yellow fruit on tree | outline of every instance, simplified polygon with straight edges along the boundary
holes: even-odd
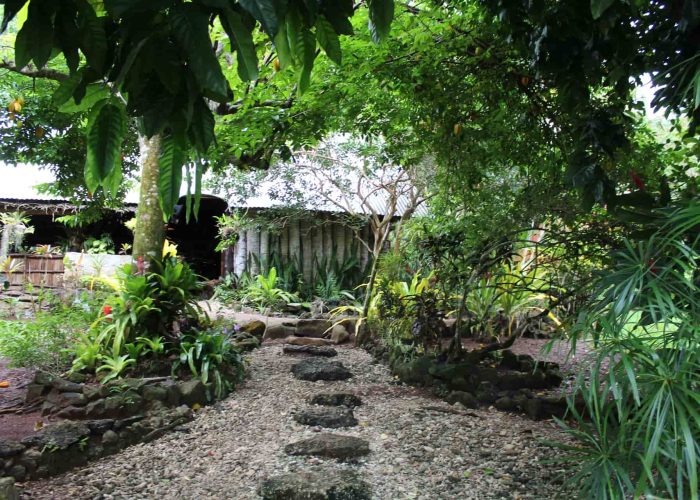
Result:
[[[12,113],[16,113],[20,112],[22,108],[22,104],[17,100],[13,100],[8,106],[8,110]]]
[[[456,123],[453,128],[453,132],[455,136],[460,136],[462,132],[462,127],[461,123]]]

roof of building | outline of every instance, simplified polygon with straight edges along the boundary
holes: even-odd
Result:
[[[295,206],[311,211],[340,212],[346,211],[341,206],[351,207],[355,213],[366,213],[370,212],[357,197],[344,200],[341,190],[329,183],[320,185],[320,180],[308,174],[286,177],[272,173],[259,181],[251,183],[252,188],[246,190],[246,197],[223,192],[219,189],[203,189],[203,194],[219,197],[226,201],[231,208],[247,209],[284,208]],[[28,164],[11,165],[0,163],[0,205],[12,205],[35,208],[40,207],[55,207],[63,211],[71,207],[70,201],[40,191],[38,187],[43,184],[53,182],[55,178],[50,170],[36,165]],[[367,197],[367,202],[371,207],[371,211],[382,213],[386,210],[387,200],[386,196],[378,192]],[[127,191],[124,204],[132,206],[138,204],[138,185]],[[400,215],[407,208],[408,198],[402,196],[398,201],[396,214]],[[425,214],[427,209],[423,203],[416,212],[419,215]],[[181,196],[187,195],[187,187],[184,182],[181,189]],[[356,182],[356,178],[348,178],[347,182]],[[326,196],[318,196],[321,189]]]

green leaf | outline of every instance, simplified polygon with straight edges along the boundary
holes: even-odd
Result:
[[[245,81],[255,80],[258,76],[257,56],[252,34],[252,29],[247,29],[240,14],[228,8],[225,12],[225,16],[222,20],[222,24],[227,33],[236,52],[238,65],[238,73],[240,78]]]
[[[28,12],[28,18],[20,30],[15,40],[15,62],[18,68],[24,68],[32,59],[37,68],[43,68],[50,58],[53,47],[53,27],[52,23],[53,7],[44,3],[30,2]]]
[[[388,35],[394,15],[394,4],[393,0],[368,0],[369,12],[369,27],[372,37],[375,42],[379,42],[385,38]]]
[[[195,163],[195,181],[194,204],[193,209],[195,220],[199,220],[198,219],[199,210],[201,202],[201,192],[202,178],[204,173],[206,169],[206,164],[200,159],[202,158],[197,158],[197,161]]]
[[[200,154],[205,154],[214,139],[214,128],[215,122],[213,114],[202,98],[194,103],[192,110],[192,115],[190,125],[188,129],[188,134],[190,141]]]
[[[80,56],[79,51],[80,33],[76,19],[77,17],[77,9],[74,4],[66,2],[61,4],[60,8],[56,15],[55,22],[55,30],[56,42],[63,53],[70,72],[73,73],[77,71],[80,64]]]
[[[87,60],[88,64],[100,74],[104,74],[107,49],[107,39],[102,20],[98,18],[96,13],[92,6],[85,0],[78,0],[78,26],[81,34],[80,47]]]
[[[179,194],[182,181],[182,170],[186,157],[186,151],[182,140],[171,135],[164,139],[161,148],[159,180],[159,199],[165,222],[173,215],[174,208],[179,198]]]
[[[311,73],[316,55],[316,40],[310,30],[304,30],[302,34],[303,46],[303,58],[302,65],[299,76],[298,87],[298,92],[300,96],[309,88]]]
[[[288,12],[285,24],[292,63],[296,66],[300,66],[303,64],[304,48],[304,35],[305,28],[298,12],[292,9]]]
[[[274,0],[239,0],[240,5],[256,19],[260,22],[264,30],[270,38],[274,38],[278,31],[279,27],[279,21]]]
[[[325,0],[323,3],[323,14],[333,26],[337,34],[353,35],[353,26],[349,19],[354,14],[354,8],[352,0]]]
[[[287,30],[285,24],[282,24],[277,34],[274,38],[274,45],[276,49],[279,62],[280,62],[280,68],[283,69],[289,67],[292,63],[291,49],[289,45]]]
[[[28,0],[4,0],[4,13],[1,26],[0,24],[0,33],[3,33],[7,28],[10,22],[24,6]]]
[[[342,54],[338,35],[330,22],[325,17],[319,16],[316,22],[316,36],[319,43],[329,58],[337,64],[341,65]]]
[[[181,48],[185,52],[193,74],[199,86],[210,93],[213,98],[224,103],[227,99],[228,85],[215,54],[209,34],[208,13],[198,8],[194,4],[188,3],[174,8],[169,18],[172,30]]]
[[[85,168],[85,175],[88,189],[93,192],[101,185],[110,189],[114,186],[105,181],[114,181],[114,170],[121,168],[121,149],[126,131],[126,114],[124,108],[112,101],[105,100],[97,103],[90,112],[87,131],[87,156]]]
[[[62,113],[76,113],[85,111],[91,108],[96,103],[109,97],[110,93],[106,86],[100,83],[95,83],[87,86],[86,92],[78,104],[74,98],[69,100],[59,107],[58,110]]]
[[[602,15],[616,0],[591,0],[591,13],[594,19],[599,19]]]
[[[124,17],[140,13],[140,12],[160,10],[173,4],[173,0],[150,0],[146,1],[140,0],[104,0],[104,4],[107,11],[114,17]]]
[[[52,103],[56,106],[61,106],[72,98],[74,92],[80,83],[83,77],[83,71],[72,73],[66,80],[62,81],[52,96]]]

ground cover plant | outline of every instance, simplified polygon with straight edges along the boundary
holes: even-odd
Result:
[[[100,294],[84,292],[68,300],[54,300],[48,308],[40,307],[34,312],[28,310],[29,316],[22,314],[21,318],[0,319],[0,356],[8,358],[13,366],[44,369],[56,373],[64,371],[69,367],[72,360],[72,348],[84,332],[88,330],[100,313],[104,297]]]

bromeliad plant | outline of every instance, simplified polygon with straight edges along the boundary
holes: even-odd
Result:
[[[201,309],[196,300],[201,287],[195,274],[187,265],[173,256],[167,256],[161,261],[153,261],[148,272],[141,272],[130,265],[124,269],[120,280],[113,284],[117,290],[102,308],[102,314],[93,324],[91,330],[76,347],[76,354],[73,370],[94,370],[99,360],[105,362],[96,371],[107,371],[110,379],[120,375],[127,369],[132,366],[144,355],[159,356],[165,354],[165,344],[178,345],[180,332],[192,323],[198,323]]]
[[[223,398],[243,376],[244,370],[244,365],[242,356],[232,343],[229,334],[215,326],[203,331],[195,330],[183,336],[180,345],[180,353],[172,368],[174,374],[183,369],[188,369],[193,376],[201,379],[203,383],[213,390],[213,395],[217,398]]]

